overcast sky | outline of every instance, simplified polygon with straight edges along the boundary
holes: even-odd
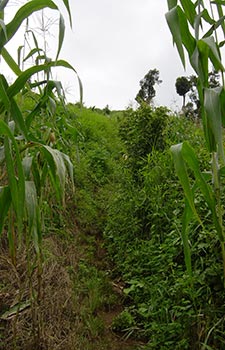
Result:
[[[139,89],[139,82],[150,69],[159,69],[160,77],[163,82],[157,89],[155,101],[157,105],[166,105],[174,110],[181,105],[181,98],[175,92],[175,82],[177,77],[183,75],[189,75],[191,71],[184,71],[176,50],[172,43],[172,38],[165,19],[165,14],[167,10],[167,0],[69,0],[73,19],[73,31],[67,26],[66,35],[63,48],[60,57],[72,64],[77,71],[82,81],[84,90],[84,101],[86,106],[94,106],[102,108],[108,104],[111,109],[124,109],[133,101]],[[79,100],[78,85],[75,77],[70,70],[64,69],[57,73],[57,79],[61,79],[69,92],[68,99],[73,102]],[[48,39],[50,49],[56,39],[51,35]],[[56,0],[59,5],[62,1]],[[68,17],[65,21],[68,25]]]

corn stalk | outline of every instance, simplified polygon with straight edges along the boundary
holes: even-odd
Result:
[[[225,2],[220,0],[210,1],[199,0],[195,1],[187,0],[168,0],[168,11],[166,15],[166,19],[183,65],[185,67],[187,57],[198,78],[198,91],[201,107],[201,116],[207,148],[211,156],[211,170],[210,183],[208,176],[200,171],[199,163],[194,151],[187,142],[172,146],[172,153],[177,174],[184,190],[185,198],[185,208],[183,218],[182,235],[185,257],[186,268],[190,276],[192,274],[191,251],[188,232],[189,223],[195,218],[203,225],[195,207],[194,198],[196,190],[200,190],[211,212],[212,220],[220,242],[223,262],[223,278],[225,282],[225,247],[224,249],[225,236],[223,220],[223,213],[221,199],[221,181],[224,174],[225,167],[225,163],[223,143],[223,128],[225,125],[225,102],[224,79],[224,67],[222,61],[221,49],[224,44],[224,38],[225,32],[223,7]],[[209,88],[209,65],[211,64],[215,70],[221,73],[223,86],[215,88]],[[194,174],[195,182],[192,187],[188,175],[188,169],[191,169]]]
[[[17,267],[17,251],[25,244],[26,248],[28,277],[30,281],[30,298],[29,302],[33,307],[33,326],[37,347],[41,337],[41,316],[38,312],[42,297],[42,231],[41,227],[42,219],[40,210],[46,185],[50,181],[58,199],[63,203],[64,197],[65,180],[68,173],[73,184],[73,166],[68,156],[47,144],[35,134],[35,120],[48,105],[53,105],[57,103],[55,91],[61,96],[62,89],[60,83],[48,79],[37,83],[31,83],[32,77],[39,72],[49,73],[50,69],[61,66],[72,70],[76,74],[75,70],[68,62],[58,59],[63,44],[65,28],[63,17],[54,1],[48,0],[31,0],[19,8],[11,22],[5,24],[4,13],[8,1],[0,0],[0,55],[16,75],[15,81],[9,85],[4,75],[0,73],[0,168],[2,172],[0,176],[0,237],[7,229],[9,250],[13,266]],[[37,64],[25,70],[18,64],[6,49],[6,45],[14,36],[20,28],[21,24],[37,11],[43,10],[45,7],[59,11],[59,34],[58,47],[55,60],[50,61],[45,60],[44,64]],[[35,93],[36,104],[33,109],[25,116],[18,102],[23,91],[31,91],[38,86],[40,94]],[[40,52],[37,42],[34,36],[35,48],[23,59],[25,60]],[[68,0],[62,0],[65,6],[72,26],[70,9]],[[34,288],[32,280],[35,268],[37,272],[38,286]],[[35,250],[35,264],[31,259],[31,249]],[[20,300],[18,304],[17,316],[20,309]],[[82,97],[82,87],[79,78],[80,89]]]

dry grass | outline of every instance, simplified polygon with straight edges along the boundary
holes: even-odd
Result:
[[[79,239],[65,239],[54,235],[44,239],[43,247],[44,263],[42,278],[42,299],[40,304],[34,303],[33,308],[29,305],[19,312],[0,320],[0,332],[1,338],[0,349],[5,350],[65,350],[93,350],[98,349],[107,350],[134,349],[134,342],[122,340],[111,331],[110,324],[113,316],[120,312],[121,307],[116,305],[105,308],[106,300],[111,292],[108,288],[95,291],[87,288],[89,281],[79,282],[80,276],[78,272],[79,261],[87,259],[88,251],[86,244],[82,245]],[[19,299],[23,303],[30,300],[30,282],[28,277],[25,249],[18,254],[16,267],[12,265],[8,252],[6,241],[3,237],[1,246],[0,257],[0,315],[19,303]],[[91,311],[90,306],[93,302],[90,298],[96,298],[96,294],[100,301],[97,300],[98,307]],[[33,274],[33,289],[37,289],[37,270]],[[40,341],[37,340],[38,328],[40,328]]]

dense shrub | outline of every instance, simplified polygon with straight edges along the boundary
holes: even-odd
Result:
[[[219,251],[218,241],[215,237],[207,206],[199,192],[196,198],[196,205],[201,212],[204,219],[204,230],[194,221],[190,228],[190,240],[192,247],[192,261],[194,274],[192,283],[186,273],[181,236],[182,214],[184,205],[182,189],[175,174],[169,150],[170,145],[188,139],[201,157],[201,170],[208,169],[209,160],[203,146],[202,128],[185,119],[169,116],[165,126],[158,137],[160,147],[150,147],[148,141],[140,143],[140,153],[135,152],[135,142],[141,140],[140,123],[133,122],[131,130],[134,137],[134,142],[122,135],[128,148],[127,153],[130,159],[127,167],[124,159],[125,166],[108,208],[108,219],[105,231],[106,246],[112,259],[115,263],[117,273],[122,273],[126,286],[124,292],[127,296],[126,302],[127,309],[135,321],[135,325],[130,328],[129,333],[147,340],[148,344],[145,349],[177,350],[190,349],[202,349],[202,344],[213,346],[218,349],[224,344],[219,335],[224,326],[223,311],[223,285],[221,279],[221,265],[213,252]],[[138,180],[133,175],[135,164],[140,159],[138,166]],[[219,322],[219,327],[212,332],[211,330],[215,322]],[[130,112],[129,116],[136,115],[140,112]],[[136,131],[134,125],[138,125]]]
[[[163,150],[165,147],[165,141],[164,137],[163,132],[167,124],[168,111],[165,107],[154,108],[144,103],[136,110],[128,109],[121,120],[120,129],[120,135],[126,146],[128,157],[128,163],[132,170],[134,175],[136,175],[142,165],[143,159],[145,159],[147,155],[153,151],[151,150]]]

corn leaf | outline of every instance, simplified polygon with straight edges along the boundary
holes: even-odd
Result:
[[[25,47],[22,45],[20,45],[17,50],[17,63],[20,69],[21,63],[21,55],[22,49]]]
[[[10,113],[11,111],[11,116],[15,122],[17,126],[27,141],[29,139],[28,132],[23,116],[17,104],[13,98],[11,101],[11,106]]]
[[[62,202],[64,203],[65,184],[66,176],[66,172],[67,168],[73,185],[73,166],[68,156],[67,156],[58,150],[45,145],[42,145],[42,149],[41,150],[45,157],[48,163],[50,170],[52,183],[57,195],[58,199],[63,201]]]
[[[34,54],[42,52],[45,52],[43,50],[37,47],[33,49],[32,49],[23,60],[24,62],[34,55]]]
[[[26,32],[27,34],[31,33],[34,41],[35,47],[38,48],[38,42],[33,30],[27,30]]]
[[[217,46],[213,37],[211,36],[212,37],[203,38],[202,41],[208,45],[209,49],[210,49],[209,54],[210,59],[213,64],[216,71],[224,71],[224,68],[222,63],[221,60]]]
[[[41,149],[41,151],[45,157],[48,163],[51,177],[52,184],[55,190],[58,200],[62,200],[63,202],[64,196],[65,180],[66,172],[66,168],[63,159],[61,155],[61,152],[48,146],[43,145]]]
[[[79,82],[81,101],[82,99],[83,93],[82,84],[79,77],[78,76],[76,70],[67,62],[63,60],[59,60],[57,61],[53,61],[42,65],[36,66],[29,68],[20,75],[16,80],[8,89],[7,93],[9,97],[10,98],[11,98],[17,94],[24,86],[29,79],[35,74],[42,71],[48,71],[52,67],[60,67],[58,66],[64,67],[70,69],[74,71],[78,78],[78,82]],[[1,104],[0,106],[0,111],[1,109]]]
[[[33,181],[26,181],[25,184],[25,199],[26,209],[28,221],[28,225],[29,235],[32,236],[32,241],[34,245],[35,250],[38,256],[40,253],[40,244],[38,230],[38,205],[37,194],[35,184]]]
[[[175,7],[171,8],[171,10],[170,11],[166,13],[166,19],[171,32],[173,37],[173,39],[177,47],[177,49],[183,65],[185,69],[185,57],[183,48],[182,39],[180,31],[180,26],[178,12],[178,6]]]
[[[9,186],[3,186],[5,187],[0,187],[0,211],[1,215],[0,216],[0,236],[1,236],[4,224],[5,219],[12,201],[11,194],[11,192]]]
[[[3,58],[12,71],[18,76],[23,72],[21,70],[15,61],[9,53],[5,48],[2,48],[2,52],[1,53]]]
[[[225,91],[224,86],[221,91],[220,98],[221,112],[222,122],[223,128],[225,125]]]
[[[10,0],[2,0],[0,3],[0,11],[3,11],[9,1]]]
[[[208,46],[204,41],[198,39],[197,44],[197,45],[190,59],[192,66],[198,75],[201,82],[201,85],[206,86],[208,86],[208,64],[209,52],[210,50]]]
[[[33,110],[33,111],[30,112],[27,116],[25,121],[26,125],[27,128],[29,129],[31,125],[31,124],[35,117],[46,103],[48,100],[48,96],[44,95],[40,100]]]
[[[202,193],[206,202],[211,210],[214,210],[215,206],[215,201],[213,192],[211,188],[207,183],[204,178],[200,170],[198,159],[197,159],[194,151],[192,147],[186,142],[185,141],[182,145],[182,154],[183,158],[188,165],[191,170],[193,171],[195,176],[196,182]]]
[[[168,10],[170,10],[175,7],[177,6],[177,4],[178,0],[167,0],[168,8]]]
[[[31,175],[31,171],[33,159],[33,157],[29,156],[27,156],[23,158],[22,163],[25,179],[28,180],[26,181],[30,180]]]
[[[224,159],[223,141],[222,128],[221,129],[222,123],[222,117],[221,110],[220,97],[222,89],[220,86],[219,88],[207,89],[205,89],[204,98],[204,105],[206,113],[206,115],[208,123],[208,127],[213,135],[213,136],[218,147],[219,154],[222,159]]]
[[[0,20],[0,26],[2,29],[4,33],[4,34],[7,41],[7,33],[5,24],[3,20],[1,18]]]
[[[210,37],[221,24],[224,23],[225,17],[224,15],[222,18],[221,18],[217,21],[215,22],[214,20],[214,23],[209,23],[212,24],[211,28],[204,34],[203,38]]]
[[[194,29],[195,27],[195,37],[198,41],[199,39],[199,29],[203,27],[202,23],[202,19],[203,19],[208,23],[212,25],[212,26],[210,30],[208,32],[208,36],[207,33],[202,37],[207,37],[211,35],[213,33],[215,24],[215,20],[212,19],[209,14],[207,10],[208,9],[204,9],[203,11],[198,14],[195,18]],[[212,28],[212,32],[210,32],[210,31]]]
[[[4,76],[2,75],[0,75],[0,100],[3,105],[4,109],[9,111],[9,110],[11,106],[11,102],[7,94],[7,90],[8,86],[7,82]]]
[[[56,56],[56,60],[55,58],[56,62],[58,58],[61,50],[64,38],[65,32],[65,25],[63,16],[60,13],[59,28],[59,35],[58,48]]]
[[[188,20],[192,26],[193,28],[194,24],[196,14],[195,7],[195,6],[193,2],[194,1],[188,0],[180,0],[181,3],[184,10],[186,17],[187,15]]]
[[[0,134],[1,134],[6,136],[4,140],[5,155],[7,170],[9,184],[12,200],[13,205],[17,218],[19,234],[22,232],[22,223],[24,210],[25,192],[25,182],[23,170],[19,152],[17,144],[15,139],[11,131],[8,126],[4,121],[0,120]],[[16,163],[17,167],[17,172],[16,174],[14,159],[12,153],[12,145],[15,152]],[[11,142],[10,145],[9,138]]]
[[[69,17],[70,23],[71,29],[72,27],[72,18],[69,4],[69,0],[63,0],[63,2],[67,10]]]
[[[49,0],[32,0],[27,3],[21,7],[20,8],[17,12],[13,19],[10,23],[6,25],[7,39],[6,38],[4,32],[0,31],[0,52],[7,42],[12,38],[19,28],[23,21],[33,13],[33,12],[38,11],[44,8],[48,7],[52,9],[58,9],[58,8],[53,1]]]
[[[197,213],[195,208],[193,195],[188,176],[184,158],[183,159],[182,151],[183,143],[175,145],[174,144],[171,148],[173,158],[175,167],[176,173],[184,190],[185,196],[192,211],[195,216],[198,220],[200,223],[201,221]]]
[[[64,163],[66,166],[68,174],[69,174],[72,185],[72,189],[74,192],[74,180],[73,169],[73,165],[68,155],[67,155],[63,153],[61,153],[61,155],[64,161]]]

